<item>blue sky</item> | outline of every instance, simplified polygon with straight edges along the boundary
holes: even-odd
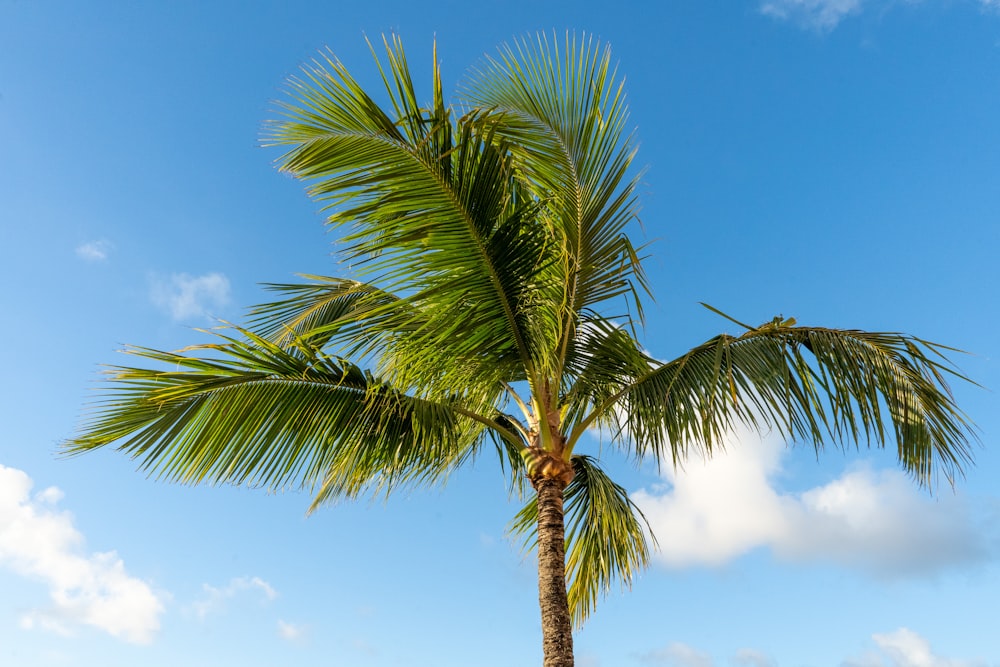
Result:
[[[727,455],[677,472],[612,466],[654,524],[662,550],[631,591],[610,596],[576,638],[580,667],[996,667],[1000,660],[995,614],[1000,593],[1000,426],[995,355],[1000,272],[1000,4],[995,0],[769,0],[672,3],[427,3],[44,2],[0,0],[0,267],[4,288],[0,349],[6,350],[0,442],[0,665],[255,667],[317,662],[368,667],[497,667],[541,662],[534,563],[504,536],[515,507],[491,461],[485,459],[440,489],[417,490],[388,500],[332,507],[306,518],[308,495],[232,488],[184,488],[148,480],[112,450],[70,460],[56,457],[57,443],[71,434],[104,364],[120,362],[123,343],[173,349],[203,340],[194,329],[233,319],[264,298],[259,283],[288,281],[297,273],[335,273],[330,237],[300,184],[278,174],[257,139],[287,76],[326,45],[371,86],[377,84],[363,38],[394,30],[403,35],[413,69],[426,72],[435,36],[446,82],[457,84],[469,67],[500,43],[536,30],[592,32],[611,44],[625,74],[644,176],[641,239],[651,242],[647,266],[655,294],[642,344],[668,359],[732,326],[696,304],[705,301],[747,322],[794,315],[801,324],[907,332],[967,350],[959,366],[985,388],[955,385],[956,399],[979,424],[983,446],[966,478],[931,495],[913,487],[884,452],[813,452],[735,432]]]

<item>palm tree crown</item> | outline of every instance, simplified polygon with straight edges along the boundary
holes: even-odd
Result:
[[[454,106],[445,101],[435,54],[430,105],[419,103],[400,40],[385,40],[385,57],[378,58],[385,103],[376,102],[331,54],[325,54],[291,81],[280,119],[268,124],[267,143],[285,148],[281,169],[309,183],[309,193],[328,208],[329,224],[341,230],[350,277],[306,276],[304,283],[271,285],[278,298],[253,310],[248,324],[215,333],[212,342],[172,353],[133,347],[130,351],[159,368],[113,367],[105,395],[67,449],[74,453],[114,444],[152,474],[183,483],[222,482],[278,488],[305,487],[314,492],[313,508],[329,501],[437,481],[486,448],[495,448],[513,488],[533,491],[511,526],[539,551],[545,665],[572,665],[571,615],[579,623],[592,612],[601,593],[646,566],[649,554],[641,513],[595,458],[575,452],[588,428],[601,427],[631,457],[675,464],[697,447],[709,453],[734,424],[776,429],[787,438],[813,443],[896,443],[900,463],[922,485],[940,471],[950,479],[970,462],[969,424],[948,393],[946,347],[900,334],[802,327],[781,318],[708,340],[674,361],[662,362],[645,353],[635,340],[647,287],[638,253],[625,231],[636,214],[636,180],[623,86],[607,48],[592,38],[539,36],[503,48],[469,76]]]

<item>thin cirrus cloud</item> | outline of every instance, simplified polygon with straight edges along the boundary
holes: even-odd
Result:
[[[714,661],[710,655],[680,642],[674,642],[664,648],[655,650],[636,656],[639,662],[649,665],[661,665],[667,667],[714,667]]]
[[[752,649],[745,648],[737,651],[736,655],[732,658],[731,662],[742,667],[777,667],[777,664],[768,656],[762,652]]]
[[[970,660],[947,657],[935,652],[927,639],[908,628],[903,627],[888,633],[878,633],[871,635],[872,647],[859,656],[848,658],[840,662],[840,667],[988,667],[987,663],[980,659]],[[657,649],[635,656],[641,664],[665,667],[717,667],[718,663],[707,653],[683,643],[675,642],[663,648]],[[778,663],[762,652],[747,648],[738,650],[725,664],[747,667],[778,667]]]
[[[891,633],[873,634],[872,638],[875,648],[858,657],[845,660],[840,667],[988,667],[984,660],[969,660],[945,657],[934,652],[930,643],[926,638],[907,628],[903,627]]]
[[[278,636],[287,641],[296,642],[303,640],[306,636],[307,632],[307,626],[296,624],[279,619],[277,623]]]
[[[876,6],[884,10],[892,7],[894,0],[762,0],[759,5],[759,11],[763,14],[779,20],[789,21],[804,27],[822,32],[827,32],[837,27],[844,19],[859,14],[870,6]],[[978,5],[984,12],[991,13],[1000,11],[1000,0],[969,0],[966,5]],[[909,0],[908,4],[918,4],[923,0]]]
[[[766,0],[760,4],[760,12],[777,19],[788,20],[812,28],[824,31],[833,29],[844,19],[849,16],[861,12],[863,0]]]
[[[93,262],[100,262],[107,259],[113,247],[110,241],[104,240],[95,240],[83,243],[75,248],[75,252],[78,257],[86,261]]]
[[[758,548],[767,548],[780,560],[802,563],[817,562],[832,563],[886,578],[927,575],[987,560],[993,556],[996,533],[983,530],[962,498],[948,491],[931,498],[897,470],[878,471],[863,465],[851,468],[835,480],[799,493],[783,492],[775,484],[788,450],[777,437],[760,438],[745,432],[730,434],[724,452],[706,461],[690,460],[682,471],[667,469],[663,485],[638,491],[631,496],[644,513],[661,547],[654,557],[660,565],[672,568],[722,565]]]
[[[255,595],[264,602],[269,602],[275,599],[278,594],[269,583],[258,577],[238,577],[231,579],[224,587],[217,587],[207,584],[202,584],[203,596],[191,606],[198,619],[203,619],[212,614],[221,612],[226,608],[228,601],[240,595],[247,594]]]
[[[121,558],[114,551],[88,554],[83,551],[84,538],[74,526],[72,516],[56,507],[63,493],[53,486],[31,496],[32,480],[21,470],[0,465],[0,566],[19,575],[44,582],[49,588],[49,606],[26,611],[20,618],[21,628],[30,629],[41,628],[64,635],[71,635],[78,626],[91,626],[130,643],[149,644],[160,629],[160,617],[164,611],[163,599],[147,583],[128,574]]]
[[[151,288],[150,293],[153,303],[170,314],[175,321],[180,321],[210,317],[214,312],[227,306],[230,302],[230,282],[224,274],[213,272],[194,277],[186,273],[176,273],[166,277],[155,275],[151,277]]]

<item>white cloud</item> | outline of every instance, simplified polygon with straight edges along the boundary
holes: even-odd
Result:
[[[84,243],[76,247],[75,251],[78,257],[87,261],[102,261],[106,260],[113,246],[108,240],[96,240]]]
[[[750,667],[777,667],[776,663],[769,657],[765,654],[756,650],[744,648],[739,650],[736,655],[732,658],[732,664]]]
[[[301,640],[305,638],[307,631],[307,626],[295,624],[279,619],[277,622],[278,633],[281,638],[293,642]]]
[[[824,32],[832,30],[848,17],[859,14],[867,8],[874,5],[885,12],[901,1],[905,4],[919,4],[924,0],[759,0],[759,12],[776,19],[790,21],[804,27]],[[990,12],[1000,11],[1000,0],[972,0],[964,5],[977,4],[983,11]]]
[[[844,661],[841,667],[986,667],[983,661],[968,661],[944,657],[933,652],[930,643],[923,637],[907,628],[900,628],[893,632],[885,634],[873,634],[872,639],[878,649],[866,653],[862,656]]]
[[[39,627],[62,634],[70,634],[76,625],[90,625],[131,643],[150,643],[160,626],[159,618],[164,610],[162,599],[146,583],[127,574],[122,560],[114,551],[87,555],[81,552],[85,538],[75,529],[71,514],[54,508],[62,497],[62,491],[51,487],[31,498],[32,480],[23,471],[0,465],[0,566],[21,575],[45,582],[49,588],[51,607],[27,611],[21,618],[21,627],[27,629]]]
[[[270,601],[276,598],[278,594],[272,586],[259,577],[240,577],[231,579],[224,588],[219,588],[203,583],[203,597],[191,606],[198,618],[203,619],[211,613],[221,612],[225,607],[227,601],[242,593],[255,590],[259,591],[265,601]]]
[[[767,547],[781,559],[796,562],[832,562],[882,576],[921,575],[988,558],[987,536],[980,533],[963,501],[946,490],[934,499],[918,489],[898,470],[874,471],[868,467],[855,467],[832,482],[800,493],[783,493],[773,483],[781,471],[781,458],[787,450],[777,438],[764,439],[744,433],[729,436],[725,450],[708,461],[689,461],[682,471],[667,470],[665,486],[636,492],[632,496],[649,521],[661,547],[654,557],[665,566],[721,565],[756,548]]]
[[[168,311],[173,319],[178,321],[210,316],[210,308],[222,308],[229,304],[230,298],[230,284],[226,275],[216,272],[193,277],[185,273],[173,274],[168,278],[157,276],[152,277],[151,296],[154,304]]]
[[[934,652],[928,640],[912,630],[904,627],[889,633],[871,635],[873,647],[861,655],[841,661],[840,667],[989,667],[984,660],[966,660],[947,657]],[[685,644],[675,642],[666,647],[634,656],[640,663],[665,667],[714,667],[715,662],[710,654]],[[739,650],[730,660],[728,664],[750,667],[777,667],[777,662],[758,650],[744,648]]]
[[[714,663],[710,655],[680,642],[674,642],[665,648],[656,650],[637,656],[640,662],[653,665],[661,665],[667,667],[713,667]]]
[[[760,8],[761,13],[779,19],[793,21],[814,29],[823,30],[832,30],[845,18],[861,11],[863,0],[766,0],[761,3]]]

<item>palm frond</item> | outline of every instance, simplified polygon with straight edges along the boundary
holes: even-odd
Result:
[[[641,317],[641,306],[634,281],[646,289],[640,259],[625,232],[625,226],[636,214],[635,189],[638,177],[628,178],[635,152],[625,129],[628,115],[623,81],[617,74],[609,49],[591,36],[576,37],[567,33],[564,40],[539,34],[535,41],[525,39],[506,46],[472,75],[462,92],[467,104],[485,112],[484,120],[509,142],[519,170],[540,200],[544,200],[564,253],[564,289],[563,352],[574,334],[575,319],[583,309],[622,295],[631,296]]]
[[[704,447],[709,453],[736,422],[758,429],[775,428],[786,438],[807,441],[820,450],[828,441],[841,447],[854,443],[882,446],[895,444],[900,465],[922,485],[928,485],[939,471],[951,482],[972,461],[971,440],[976,439],[971,423],[954,402],[947,381],[948,377],[964,379],[943,356],[950,348],[901,334],[793,326],[795,321],[776,319],[736,337],[720,334],[677,359],[657,367],[612,393],[577,430],[599,417],[616,419],[620,432],[634,441],[637,455],[653,454],[659,461],[667,455],[675,464],[686,457],[690,447]]]
[[[648,538],[653,539],[645,518],[629,497],[625,489],[610,479],[597,464],[596,460],[588,456],[575,456],[572,460],[575,476],[564,492],[567,523],[566,541],[568,593],[569,605],[575,624],[582,625],[594,610],[600,597],[610,591],[615,583],[629,588],[635,575],[649,564]],[[510,532],[524,537],[524,547],[529,548],[537,544],[537,497],[533,496],[511,522]]]
[[[381,69],[394,107],[391,113],[380,109],[355,82],[342,64],[332,58],[308,68],[305,79],[292,82],[292,100],[284,104],[284,118],[271,125],[269,141],[291,148],[281,160],[283,169],[312,182],[311,195],[331,206],[330,224],[350,224],[347,255],[360,275],[383,290],[407,299],[420,315],[419,326],[413,326],[407,344],[393,348],[402,358],[384,355],[386,373],[409,372],[405,384],[432,367],[442,372],[472,366],[517,363],[522,369],[512,380],[534,375],[532,369],[550,365],[547,360],[559,327],[558,300],[546,295],[558,281],[548,274],[555,260],[552,234],[535,222],[540,206],[520,185],[506,144],[470,116],[455,130],[442,98],[439,74],[435,65],[434,105],[428,110],[417,106],[406,61],[398,41],[387,47],[389,65]],[[437,359],[405,354],[406,349],[443,350]]]
[[[524,426],[518,420],[511,416],[503,413],[497,413],[494,417],[494,421],[500,426],[501,430],[492,430],[488,432],[495,445],[499,464],[502,473],[507,479],[509,495],[522,498],[528,490],[528,471],[526,461],[526,447],[528,443]],[[521,436],[520,440],[508,437],[505,433],[515,433]]]
[[[362,358],[377,349],[386,336],[404,326],[413,327],[418,317],[405,301],[372,285],[353,280],[322,276],[303,275],[312,282],[295,284],[269,284],[264,287],[285,297],[279,300],[254,307],[251,311],[250,329],[280,345],[287,344],[298,339],[306,339],[314,346],[324,348],[332,344],[346,356]]]
[[[592,313],[586,313],[569,348],[566,359],[563,403],[566,407],[566,423],[575,424],[584,420],[589,412],[605,399],[636,379],[647,374],[656,362],[640,350],[633,336],[617,322]],[[614,419],[609,415],[605,415],[592,426],[614,426]]]
[[[163,366],[164,370],[114,366],[109,372],[110,386],[96,403],[81,435],[65,443],[63,451],[73,454],[111,445],[140,461],[140,467],[156,477],[183,483],[231,483],[265,487],[274,491],[297,486],[319,491],[316,502],[387,491],[399,484],[434,483],[467,459],[484,437],[484,427],[503,428],[454,401],[432,401],[410,396],[345,360],[328,356],[303,342],[284,347],[239,328],[242,339],[215,333],[220,341],[172,353],[131,347],[132,354]]]

